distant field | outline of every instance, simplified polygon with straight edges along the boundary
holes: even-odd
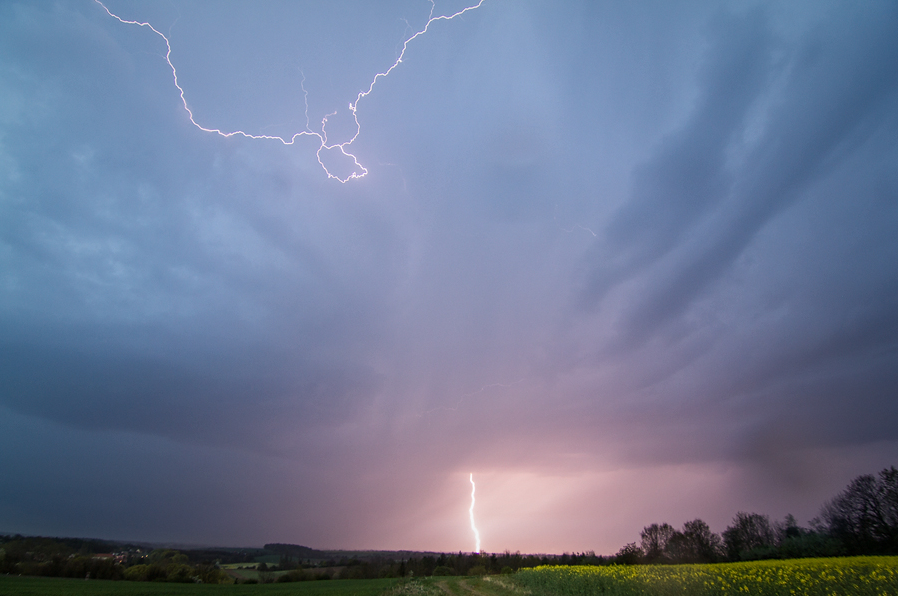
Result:
[[[238,578],[242,580],[253,579],[260,580],[260,573],[256,568],[257,563],[237,563],[235,564],[223,564],[219,567],[232,578]],[[341,568],[313,568],[306,570],[307,574],[314,576],[327,574],[330,577],[334,577]],[[270,570],[265,573],[270,577],[276,578],[280,576],[288,573],[288,571],[274,571]]]
[[[596,594],[611,596],[634,596],[641,595],[664,596],[725,596],[741,594],[756,596],[898,596],[898,557],[853,557],[846,558],[779,560],[705,565],[578,567],[545,566],[521,571],[514,575],[515,581],[535,594],[561,596],[590,596]]]

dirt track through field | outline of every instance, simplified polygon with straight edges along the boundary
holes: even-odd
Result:
[[[528,594],[528,593],[519,589],[504,581],[495,579],[490,577],[472,578],[437,581],[435,585],[446,596],[520,596]]]
[[[467,580],[461,579],[453,581],[452,588],[447,581],[441,581],[436,584],[441,591],[448,596],[493,596],[493,594],[479,590],[471,586]]]

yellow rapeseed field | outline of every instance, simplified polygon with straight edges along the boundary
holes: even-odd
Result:
[[[741,595],[766,596],[898,596],[898,557],[849,557],[835,558],[779,560],[698,565],[592,566],[545,566],[519,571],[514,578],[533,594],[563,596],[589,596],[602,594],[608,596],[722,596]]]

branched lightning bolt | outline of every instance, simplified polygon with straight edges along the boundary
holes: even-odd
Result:
[[[567,233],[572,233],[577,228],[578,228],[589,233],[594,237],[597,237],[597,234],[591,229],[582,225],[575,223],[569,230],[563,227],[558,223],[557,214],[557,209],[558,205],[556,203],[553,215],[553,220],[555,220],[557,226],[563,231]]]
[[[424,415],[439,411],[457,411],[461,405],[466,399],[485,392],[490,389],[497,388],[509,388],[527,381],[527,378],[522,378],[518,380],[510,383],[494,383],[482,386],[479,390],[469,393],[463,395],[458,398],[454,406],[439,406],[426,411],[418,415],[418,417],[423,417]]]
[[[470,475],[470,482],[472,486],[471,497],[471,504],[469,509],[470,525],[475,537],[475,553],[480,553],[481,547],[480,535],[474,521],[475,491],[476,487],[473,478],[473,472]]]
[[[101,0],[93,0],[98,4],[112,17],[124,24],[146,27],[162,39],[166,47],[165,59],[172,73],[174,85],[178,90],[182,104],[192,124],[201,131],[218,134],[223,137],[241,136],[248,139],[261,140],[277,140],[286,145],[293,145],[299,137],[308,136],[317,138],[320,146],[316,152],[317,160],[329,179],[334,179],[342,183],[366,176],[369,172],[348,149],[360,134],[361,128],[357,113],[359,102],[370,94],[379,79],[387,77],[402,61],[409,45],[412,41],[426,33],[434,22],[453,19],[480,7],[485,0],[479,0],[476,5],[469,6],[450,15],[433,16],[436,1],[430,0],[431,6],[428,20],[424,27],[405,41],[395,62],[386,70],[375,75],[367,89],[359,92],[354,102],[349,103],[348,108],[352,115],[355,125],[355,132],[349,140],[342,143],[329,143],[326,130],[328,119],[339,112],[335,111],[324,116],[321,121],[320,132],[312,131],[309,126],[308,111],[308,94],[303,85],[306,102],[306,129],[296,133],[290,137],[284,137],[273,135],[255,135],[239,130],[229,132],[216,128],[206,127],[198,123],[186,100],[185,91],[179,82],[177,70],[171,59],[172,48],[168,37],[148,22],[125,19],[110,11]],[[356,169],[344,179],[330,172],[322,160],[322,151],[337,149],[354,163]]]

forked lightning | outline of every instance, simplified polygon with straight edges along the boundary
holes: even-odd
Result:
[[[430,0],[431,6],[428,21],[422,29],[407,39],[403,43],[401,52],[393,64],[386,70],[375,75],[367,89],[359,92],[354,102],[349,103],[348,108],[352,115],[355,125],[355,132],[349,140],[342,143],[328,143],[326,128],[327,120],[338,112],[332,112],[322,118],[319,132],[310,130],[307,123],[307,128],[287,138],[273,135],[255,135],[239,130],[228,132],[220,129],[206,127],[198,123],[186,100],[185,91],[178,81],[177,70],[171,59],[172,48],[168,37],[148,22],[125,19],[110,11],[101,0],[93,0],[98,4],[112,17],[124,24],[146,27],[162,39],[166,46],[165,60],[171,70],[175,87],[178,89],[183,106],[192,124],[202,131],[217,134],[223,137],[241,136],[249,139],[262,140],[277,140],[286,145],[293,145],[297,138],[305,136],[317,137],[320,146],[316,152],[318,162],[329,178],[345,183],[352,179],[361,178],[367,175],[368,171],[348,149],[360,134],[361,130],[357,112],[359,102],[371,93],[378,80],[387,76],[401,63],[410,42],[427,32],[432,23],[443,20],[450,20],[480,7],[485,0],[479,0],[476,5],[469,6],[451,15],[433,16],[435,5],[434,0]],[[344,178],[332,173],[323,162],[321,157],[323,150],[338,150],[353,161],[355,170]]]

